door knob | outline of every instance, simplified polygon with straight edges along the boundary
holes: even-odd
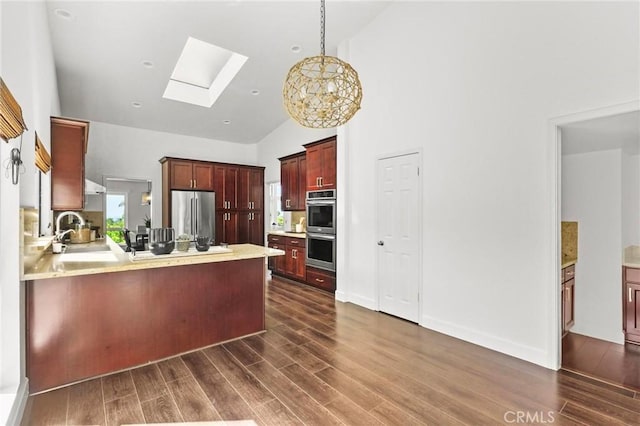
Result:
[[[383,246],[384,245],[384,241],[381,240],[376,243],[380,246]]]

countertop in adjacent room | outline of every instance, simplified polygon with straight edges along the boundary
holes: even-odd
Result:
[[[564,256],[563,254],[561,262],[561,268],[563,269],[570,266],[575,265],[577,262],[577,258],[569,256]]]
[[[629,246],[624,249],[623,256],[623,266],[634,268],[640,268],[640,246]]]

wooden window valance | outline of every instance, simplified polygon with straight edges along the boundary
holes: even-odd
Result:
[[[27,128],[27,127],[24,121],[21,108],[5,84],[2,78],[0,78],[0,137],[6,142],[9,140],[21,135]]]
[[[47,173],[51,168],[51,159],[50,155],[41,141],[36,131],[35,150],[35,164],[39,170],[43,172],[43,173]]]

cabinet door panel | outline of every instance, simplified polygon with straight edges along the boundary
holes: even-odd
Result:
[[[225,203],[225,166],[214,166],[214,191],[216,192],[215,199],[216,211],[226,208]]]
[[[243,211],[238,213],[238,243],[241,244],[246,243],[250,243],[250,236],[251,216],[250,212]]]
[[[238,209],[250,209],[250,168],[239,168],[237,178],[237,203]]]
[[[286,254],[281,256],[273,256],[269,258],[269,267],[274,273],[284,274],[285,268]],[[269,247],[274,249],[285,250],[285,246],[279,243],[269,243]]]
[[[193,163],[193,170],[194,188],[198,190],[209,191],[214,190],[214,169],[213,165],[201,163]]]
[[[322,165],[321,184],[321,189],[334,189],[336,186],[336,141],[323,143],[321,146]]]
[[[52,166],[51,181],[51,200],[53,210],[82,210],[84,206],[84,149],[85,143],[84,139],[85,129],[80,127],[52,123],[51,130],[52,134],[51,155]]]
[[[298,184],[298,195],[297,199],[298,203],[297,206],[297,210],[304,210],[306,207],[306,193],[307,189],[306,185],[307,177],[307,163],[306,156],[301,156],[303,157],[299,157],[298,166],[298,178],[297,176]]]
[[[249,238],[248,242],[252,244],[263,246],[264,244],[264,221],[262,213],[257,211],[252,211],[250,220],[249,225]]]
[[[216,212],[216,235],[217,245],[221,242],[225,242],[229,244],[238,244],[239,238],[238,220],[239,222],[238,212],[228,211]]]
[[[226,208],[231,209],[238,209],[237,200],[238,177],[239,171],[238,167],[225,167],[224,178],[224,200],[228,203]]]
[[[249,200],[252,204],[252,210],[262,210],[264,203],[264,170],[251,169],[249,179],[249,189],[250,195]]]
[[[171,172],[171,181],[170,183],[171,189],[193,189],[193,166],[192,162],[182,161],[174,161],[172,160],[170,164]]]
[[[319,180],[322,175],[322,151],[319,145],[308,148],[306,152],[306,169],[307,191],[316,190],[320,189]]]
[[[574,322],[574,300],[575,280],[571,279],[563,284],[564,289],[563,294],[563,328],[566,332],[573,326]]]
[[[281,196],[282,204],[282,209],[288,211],[297,209],[298,201],[298,188],[299,184],[298,179],[298,158],[292,158],[294,159],[284,160],[281,164],[281,183],[283,191]]]
[[[640,339],[640,284],[626,283],[625,294],[625,311],[626,317],[625,321],[626,329],[626,333],[632,334],[636,335],[635,339]]]

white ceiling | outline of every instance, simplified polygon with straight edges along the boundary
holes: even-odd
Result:
[[[562,154],[566,155],[613,149],[623,149],[626,153],[634,155],[640,153],[640,111],[633,112],[579,122],[561,126],[562,138]]]
[[[64,116],[173,133],[241,143],[256,143],[288,118],[282,103],[282,83],[289,68],[304,57],[318,55],[320,48],[320,1],[250,1],[238,0],[216,1],[49,1],[48,6],[50,29],[56,67],[62,112]],[[249,60],[210,109],[161,98],[175,65],[189,35],[247,56]],[[335,56],[338,43],[353,36],[387,6],[391,1],[329,1],[326,8],[326,54]],[[72,14],[70,20],[58,16],[55,9],[64,9]],[[293,44],[302,48],[300,53],[292,53]],[[152,61],[153,68],[144,67],[143,61]],[[139,102],[143,106],[135,109],[131,102]],[[261,92],[257,96],[250,94],[255,88]]]

